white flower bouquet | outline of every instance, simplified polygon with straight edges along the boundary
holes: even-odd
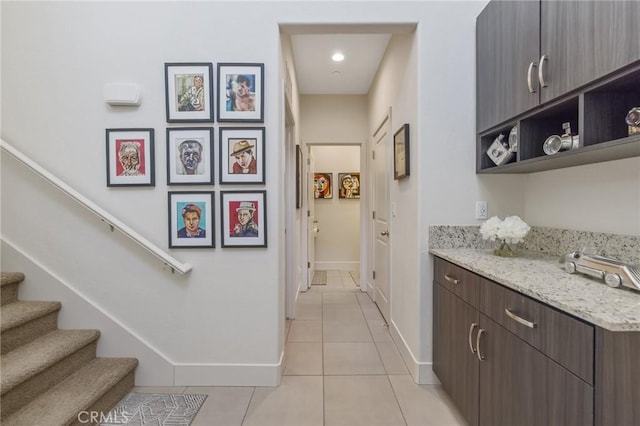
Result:
[[[509,216],[502,220],[495,216],[484,222],[480,227],[480,232],[484,240],[498,241],[497,246],[493,253],[503,256],[516,256],[515,245],[523,241],[523,240],[531,228],[519,216]]]

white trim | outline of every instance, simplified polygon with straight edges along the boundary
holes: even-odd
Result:
[[[327,262],[323,261],[319,261],[315,260],[315,270],[330,270],[353,271],[360,271],[360,262],[356,261],[343,261],[345,262],[333,261]]]
[[[172,272],[178,271],[182,275],[192,270],[191,264],[180,262],[122,222],[93,202],[75,190],[4,140],[0,139],[0,148],[19,162],[34,172],[49,183],[94,214],[113,229],[119,231],[152,254],[170,268]]]
[[[282,351],[279,362],[275,364],[231,364],[181,363],[175,365],[175,386],[267,386],[274,387],[280,385],[281,371],[283,365],[284,351]]]
[[[405,362],[414,381],[418,384],[440,384],[440,382],[432,369],[432,362],[418,362],[395,323],[392,320],[390,324],[389,331]]]

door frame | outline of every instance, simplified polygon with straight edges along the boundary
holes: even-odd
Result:
[[[360,248],[366,250],[366,265],[362,265],[367,268],[362,273],[361,277],[366,277],[366,281],[361,278],[361,289],[366,292],[375,303],[376,286],[372,274],[375,269],[375,223],[372,215],[374,210],[373,199],[373,185],[369,185],[366,213],[366,223],[364,223],[366,239],[366,246]],[[387,126],[388,143],[386,144],[387,154],[386,158],[389,160],[390,148],[392,142],[391,127],[391,107],[389,107],[382,117],[376,121],[376,125],[372,129],[368,146],[366,160],[368,171],[368,181],[373,182],[374,177],[373,156],[375,136],[383,126]],[[389,304],[391,304],[392,285],[390,280],[389,287]],[[392,277],[392,266],[391,259],[389,259],[389,276]],[[389,237],[389,251],[391,254],[392,246],[392,241]],[[392,223],[390,219],[388,224],[390,235]],[[388,172],[390,171],[390,164],[388,160],[386,167]],[[366,289],[362,289],[363,283],[366,282]],[[361,242],[364,246],[365,241]],[[388,202],[390,205],[390,198]]]
[[[301,284],[299,266],[300,250],[296,249],[301,243],[300,228],[296,226],[296,189],[295,185],[296,177],[296,156],[295,123],[294,116],[286,92],[283,92],[285,100],[285,113],[284,138],[285,164],[284,177],[285,227],[284,231],[285,247],[285,319],[295,319],[295,307]]]

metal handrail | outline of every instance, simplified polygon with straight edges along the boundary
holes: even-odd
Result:
[[[93,213],[110,226],[111,230],[117,230],[138,244],[157,258],[167,266],[171,268],[172,273],[178,272],[181,274],[189,273],[193,267],[189,264],[180,262],[132,229],[99,206],[75,190],[4,140],[0,139],[0,146],[2,150],[30,169],[42,178],[85,208]]]

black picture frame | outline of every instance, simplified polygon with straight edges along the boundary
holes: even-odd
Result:
[[[155,186],[155,165],[154,128],[113,128],[106,130],[106,178],[108,187],[135,186]]]
[[[214,185],[214,134],[213,127],[176,127],[166,129],[166,141],[167,185]]]
[[[314,182],[313,186],[314,192],[314,199],[333,199],[333,172],[314,172]]]
[[[360,172],[343,172],[338,174],[338,180],[337,182],[339,199],[360,199]]]
[[[302,191],[302,183],[303,161],[303,154],[300,145],[296,145],[296,174],[295,178],[296,198],[296,209],[300,209],[302,206],[302,200],[303,196]]]
[[[218,63],[217,68],[218,87],[217,110],[217,122],[247,122],[260,123],[264,122],[264,63]],[[244,91],[237,95],[243,87]]]
[[[399,130],[395,132],[393,140],[394,142],[394,180],[400,180],[410,176],[410,128],[408,123],[405,123]]]
[[[213,63],[197,63],[165,63],[165,86],[166,108],[166,121],[170,123],[205,122],[214,122],[214,116]],[[201,86],[197,87],[199,79]]]
[[[220,191],[220,197],[221,247],[226,248],[267,248],[267,197],[266,190],[247,190],[245,191]]]
[[[197,191],[193,192],[185,191],[170,191],[168,194],[168,234],[169,248],[215,248],[215,204],[214,191]],[[185,221],[192,217],[197,214],[198,220],[196,224],[196,229],[190,232]]]
[[[219,127],[219,184],[265,184],[265,170],[266,166],[265,155],[265,127]]]

